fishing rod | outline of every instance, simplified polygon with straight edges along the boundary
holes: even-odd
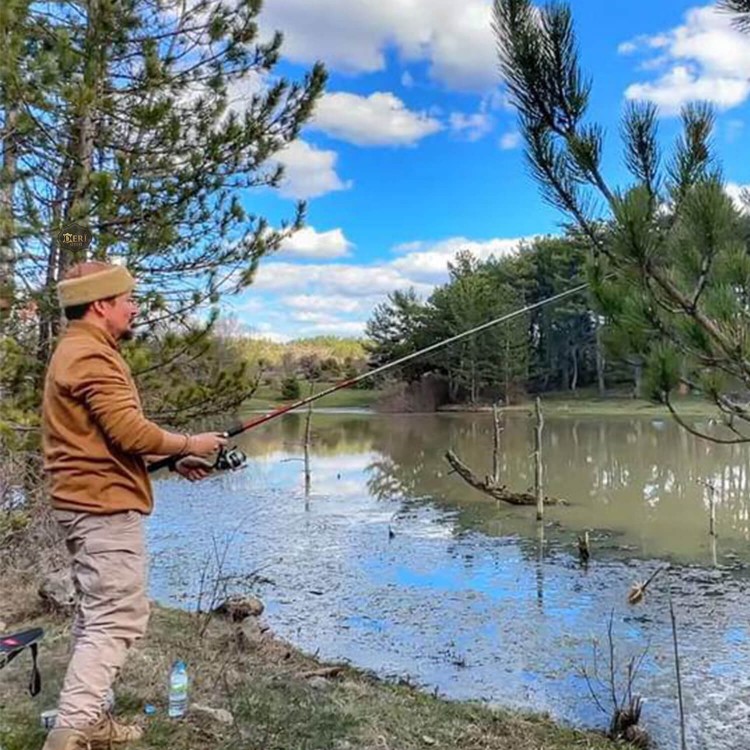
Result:
[[[346,380],[338,382],[322,391],[273,410],[259,417],[254,417],[232,426],[221,434],[227,439],[236,436],[294,410],[303,407],[342,389],[349,387],[429,353],[445,347],[458,341],[537,309],[577,294],[586,289],[590,283],[583,283],[573,288],[511,312],[434,344]],[[172,456],[150,463],[148,469],[150,473],[173,465],[178,459]],[[231,460],[225,468],[233,468]]]

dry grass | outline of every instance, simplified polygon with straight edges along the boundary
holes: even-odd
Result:
[[[258,639],[242,639],[236,625],[214,618],[201,639],[199,619],[182,612],[155,608],[147,638],[132,652],[117,688],[117,713],[142,721],[147,728],[145,740],[133,750],[179,749],[296,750],[413,750],[424,748],[467,750],[607,750],[616,746],[599,735],[564,729],[547,719],[491,710],[478,704],[449,702],[405,685],[386,684],[369,675],[346,667],[329,679],[304,675],[321,667],[320,663],[267,633]],[[23,616],[26,625],[41,624],[47,629],[40,661],[45,681],[43,693],[33,701],[24,693],[30,663],[25,655],[0,672],[0,746],[5,750],[38,750],[44,739],[38,724],[39,712],[54,705],[68,656],[68,625],[31,612],[29,605],[13,608],[13,618]],[[166,679],[170,665],[175,658],[186,658],[191,676],[191,702],[230,710],[235,723],[232,727],[192,713],[185,721],[170,721],[166,716]],[[158,708],[155,716],[145,717],[144,706],[149,702]],[[0,600],[0,617],[7,617],[6,600]],[[17,590],[16,599],[24,598]]]

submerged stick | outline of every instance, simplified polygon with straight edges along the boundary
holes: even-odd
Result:
[[[706,487],[708,491],[709,501],[709,536],[716,538],[716,500],[715,502],[716,488],[712,482],[698,480],[700,484]]]
[[[308,407],[306,419],[305,430],[304,455],[305,494],[309,496],[311,485],[310,453],[311,437],[311,422],[313,410],[313,406],[311,402]]]
[[[543,480],[542,453],[542,433],[544,425],[544,420],[541,405],[541,401],[538,396],[535,401],[536,422],[535,435],[535,479],[536,515],[537,521],[542,521],[544,513]]]
[[[675,661],[676,678],[677,682],[680,722],[681,744],[681,750],[687,750],[686,737],[685,717],[682,688],[680,659],[678,645],[676,620],[671,592],[669,590],[669,603]]]
[[[498,410],[497,404],[493,404],[493,424],[494,428],[493,439],[493,478],[496,484],[500,482],[500,442],[503,429],[501,425],[499,409]]]

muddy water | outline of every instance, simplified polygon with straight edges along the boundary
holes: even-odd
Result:
[[[722,750],[749,747],[750,694],[749,585],[748,448],[719,446],[696,440],[666,421],[627,419],[547,419],[544,448],[547,493],[569,500],[569,507],[549,510],[541,534],[531,510],[499,507],[449,473],[442,455],[449,446],[481,474],[491,471],[491,418],[485,415],[393,416],[318,414],[314,420],[311,493],[305,494],[301,456],[304,419],[292,414],[246,438],[242,446],[251,456],[247,470],[194,485],[168,479],[157,484],[158,509],[150,523],[154,596],[192,607],[203,569],[215,574],[221,558],[223,575],[241,575],[259,569],[268,580],[259,586],[274,631],[324,658],[345,659],[385,676],[406,678],[451,698],[472,698],[507,706],[546,711],[572,724],[605,727],[608,717],[594,704],[583,669],[606,709],[610,690],[593,678],[595,642],[600,676],[607,683],[608,659],[607,628],[612,612],[616,663],[645,654],[634,690],[646,698],[643,722],[663,749],[679,747],[674,662],[666,588],[671,585],[678,623],[690,747]],[[505,420],[501,473],[510,486],[524,491],[532,484],[532,424],[521,415]],[[629,586],[666,562],[672,565],[643,605],[633,609],[624,602]],[[578,563],[574,542],[583,529],[590,531],[594,558],[586,569]],[[717,542],[709,538],[709,493],[705,481],[715,486]]]

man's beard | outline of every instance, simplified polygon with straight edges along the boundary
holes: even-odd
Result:
[[[135,337],[135,332],[132,326],[131,326],[119,336],[119,340],[123,342],[127,342],[133,340]]]

